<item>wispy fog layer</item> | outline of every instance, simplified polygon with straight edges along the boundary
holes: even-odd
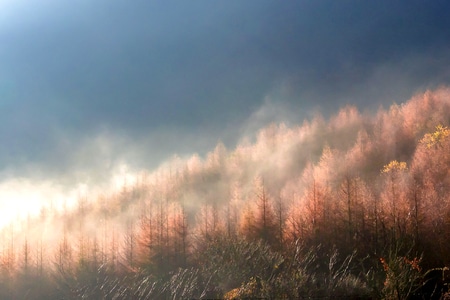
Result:
[[[41,213],[42,208],[61,210],[75,208],[80,199],[95,199],[116,193],[133,186],[154,185],[157,190],[164,185],[170,186],[177,183],[165,182],[191,174],[193,182],[186,182],[187,186],[181,187],[183,201],[195,211],[197,204],[215,198],[221,202],[237,191],[229,190],[234,182],[240,182],[236,189],[244,196],[252,189],[255,177],[267,178],[265,185],[276,195],[289,194],[290,186],[298,185],[297,179],[306,169],[308,164],[318,162],[327,148],[351,155],[364,155],[357,151],[367,151],[374,161],[365,167],[370,172],[392,159],[409,157],[414,150],[406,142],[399,147],[398,142],[391,145],[374,145],[367,137],[375,134],[377,139],[394,137],[403,126],[420,126],[415,124],[426,124],[413,134],[418,138],[439,123],[445,124],[449,122],[445,106],[448,100],[447,89],[441,89],[432,93],[420,94],[401,107],[401,114],[397,117],[389,115],[395,112],[395,105],[390,111],[366,112],[361,114],[356,107],[348,106],[341,109],[338,114],[333,114],[328,120],[316,112],[301,121],[297,120],[304,113],[287,105],[275,105],[270,97],[241,125],[230,125],[223,130],[236,133],[235,137],[224,143],[206,128],[197,135],[167,130],[158,133],[150,132],[147,138],[133,138],[111,131],[105,130],[82,140],[73,141],[67,138],[60,137],[58,149],[61,156],[51,157],[51,164],[59,164],[58,169],[38,164],[28,166],[29,177],[17,176],[13,170],[3,172],[3,179],[0,184],[0,203],[3,214],[2,225],[18,217],[23,218]],[[427,96],[438,100],[436,107],[421,103]],[[335,166],[337,171],[354,166],[355,162],[346,160],[349,166]],[[421,117],[418,111],[422,105],[429,111]],[[179,153],[171,153],[168,149],[179,147]],[[192,148],[209,150],[195,153]],[[431,118],[429,124],[420,118]],[[403,121],[404,125],[394,124]]]

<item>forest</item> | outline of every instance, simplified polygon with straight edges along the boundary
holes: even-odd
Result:
[[[119,192],[81,195],[75,206],[56,208],[50,203],[42,208],[40,214],[16,221],[1,229],[0,262],[0,299],[349,299],[449,299],[450,261],[450,88],[441,88],[418,94],[406,102],[371,112],[361,112],[355,107],[348,105],[329,117],[317,115],[299,125],[270,124],[255,135],[241,140],[234,149],[227,149],[221,142],[205,156],[194,155],[188,158],[175,157],[157,169],[140,173],[136,182],[125,182]]]

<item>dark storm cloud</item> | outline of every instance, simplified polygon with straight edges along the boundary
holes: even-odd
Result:
[[[320,107],[325,111],[352,102],[363,108],[405,100],[417,90],[449,83],[450,43],[450,20],[447,16],[450,6],[447,1],[289,1],[216,1],[179,2],[134,1],[106,1],[22,1],[4,6],[0,15],[0,140],[3,146],[0,150],[0,164],[3,169],[14,169],[27,165],[39,165],[45,170],[68,172],[72,167],[87,168],[97,162],[105,168],[113,161],[133,157],[137,164],[150,160],[153,165],[177,152],[205,151],[201,147],[211,147],[220,138],[233,144],[245,125],[264,105],[286,107],[297,112],[300,120],[306,111]],[[106,133],[110,141],[106,143],[114,150],[103,150],[97,143]]]

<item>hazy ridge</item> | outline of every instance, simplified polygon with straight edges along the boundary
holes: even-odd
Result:
[[[417,280],[409,290],[390,290],[386,282],[391,276],[380,258],[388,260],[387,254],[397,249],[390,262],[404,256],[406,262],[412,262],[423,254],[421,271],[450,265],[450,224],[450,89],[443,88],[416,95],[406,103],[393,105],[374,114],[362,114],[353,106],[344,107],[329,119],[318,116],[292,128],[282,124],[272,124],[260,130],[253,141],[242,140],[235,149],[228,149],[220,143],[204,157],[194,155],[188,159],[174,158],[155,171],[140,173],[133,182],[125,183],[119,192],[80,196],[75,206],[66,208],[47,206],[42,209],[40,216],[11,224],[2,230],[1,261],[2,299],[14,295],[18,298],[37,299],[51,293],[51,297],[69,299],[81,296],[111,298],[120,290],[103,290],[97,282],[105,276],[117,278],[117,285],[123,286],[123,299],[146,298],[143,294],[132,296],[132,290],[150,291],[147,286],[135,287],[123,278],[136,276],[143,282],[147,279],[164,287],[156,295],[163,298],[184,298],[162,283],[171,281],[175,273],[187,283],[187,269],[197,288],[190,289],[190,297],[206,296],[223,297],[232,289],[242,287],[238,292],[253,291],[253,296],[301,296],[300,288],[283,281],[273,271],[284,262],[294,264],[296,251],[315,248],[319,260],[327,258],[337,249],[336,261],[346,263],[345,258],[354,254],[376,277],[371,283],[367,271],[356,267],[349,273],[360,288],[342,290],[369,298],[413,295],[424,281]],[[224,249],[223,256],[233,242],[242,253],[254,246],[256,255],[271,257],[273,270],[261,272],[256,270],[235,277],[231,271],[223,276],[211,261],[214,249]],[[292,290],[283,294],[275,288],[284,284]],[[294,272],[292,268],[279,270],[285,277]],[[418,271],[412,263],[407,263],[404,269]],[[305,266],[298,264],[297,271]]]

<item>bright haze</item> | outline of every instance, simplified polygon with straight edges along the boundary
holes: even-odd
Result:
[[[2,209],[12,209],[11,201],[29,209],[44,199],[75,197],[90,187],[111,184],[138,170],[152,170],[175,155],[183,157],[196,153],[203,155],[221,141],[229,148],[270,122],[299,122],[320,112],[326,115],[347,104],[356,105],[362,112],[405,101],[415,93],[450,83],[450,3],[445,1],[153,1],[81,0],[77,1],[43,0],[0,0],[0,205]]]

